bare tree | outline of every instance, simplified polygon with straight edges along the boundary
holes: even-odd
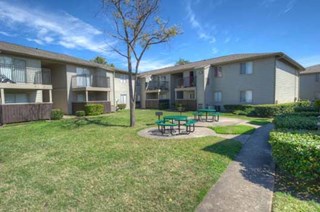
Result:
[[[134,128],[135,122],[135,103],[136,83],[140,62],[146,51],[153,45],[167,42],[172,38],[181,33],[177,26],[168,26],[168,22],[164,21],[157,16],[159,8],[160,0],[102,0],[104,14],[112,18],[114,26],[113,33],[109,33],[112,37],[119,41],[119,47],[111,46],[112,49],[127,60],[129,76],[130,121],[130,126]]]

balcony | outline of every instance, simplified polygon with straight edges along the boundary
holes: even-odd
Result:
[[[76,75],[72,77],[72,88],[73,90],[77,90],[100,91],[109,91],[110,89],[110,78],[108,77],[96,75],[89,75],[83,74],[85,75]]]
[[[148,82],[148,83],[146,87],[146,90],[168,90],[169,88],[169,82],[167,81],[152,81]]]
[[[185,77],[177,79],[176,84],[176,88],[185,88],[196,87],[196,78],[194,77]]]
[[[8,83],[15,84],[17,83],[34,84],[51,85],[51,71],[52,70],[43,68],[44,69],[36,68],[29,68],[31,67],[26,68],[25,66],[21,66],[10,64],[0,64],[0,83]]]

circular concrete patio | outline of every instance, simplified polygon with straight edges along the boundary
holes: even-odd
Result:
[[[220,118],[219,122],[210,122],[200,121],[196,123],[195,131],[191,133],[187,134],[184,126],[181,127],[181,132],[179,135],[176,129],[172,136],[168,131],[164,135],[159,131],[157,127],[153,127],[144,129],[138,132],[138,135],[142,137],[153,139],[188,139],[204,137],[209,136],[215,136],[224,138],[229,139],[233,139],[237,140],[241,142],[245,142],[250,136],[250,135],[225,135],[215,133],[212,129],[211,129],[207,127],[222,126],[228,126],[241,124],[248,125],[252,126],[256,128],[260,126],[258,126],[249,124],[248,121],[234,118],[220,117]]]

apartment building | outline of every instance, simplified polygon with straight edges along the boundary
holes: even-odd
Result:
[[[307,67],[305,71],[301,72],[300,79],[300,95],[301,99],[305,99],[308,100],[313,101],[317,99],[320,99],[320,65],[314,65],[316,66]]]
[[[282,52],[275,53],[245,54],[235,54],[171,67],[146,72],[139,74],[139,86],[137,92],[137,100],[141,108],[158,108],[167,106],[171,108],[178,104],[182,105],[188,110],[193,110],[208,106],[214,106],[219,109],[223,109],[223,105],[236,104],[272,104],[292,102],[299,100],[299,73],[305,68]]]
[[[104,105],[105,112],[110,112],[115,109],[116,103],[123,103],[128,105],[128,99],[129,95],[128,86],[128,73],[124,71],[70,56],[4,42],[0,42],[0,124],[45,119],[49,119],[52,108],[59,108],[66,114],[72,114],[79,110],[83,110],[85,105],[91,103],[98,103]]]

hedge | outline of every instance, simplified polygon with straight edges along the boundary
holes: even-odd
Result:
[[[312,111],[312,110],[308,108],[311,108],[311,103],[308,101],[302,101],[294,103],[274,104],[253,105],[224,105],[224,109],[228,112],[231,112],[239,114],[243,114],[251,116],[264,117],[272,117],[278,115],[292,113],[297,112],[295,108],[300,108],[297,110],[302,111],[300,110]]]
[[[76,111],[75,114],[77,117],[81,117],[85,116],[85,111]]]
[[[303,180],[319,182],[320,180],[320,136],[315,134],[308,133],[288,132],[283,132],[275,131],[270,133],[270,143],[272,147],[272,153],[276,163],[283,170],[297,178]]]
[[[318,127],[317,126],[318,118],[315,116],[310,116],[290,115],[282,115],[280,116],[276,116],[273,121],[276,129],[283,129],[302,130],[317,130]]]
[[[64,114],[61,110],[62,109],[52,109],[51,114],[51,120],[58,120],[62,119]]]
[[[126,108],[126,104],[119,104],[117,105],[120,110],[122,110]]]
[[[85,106],[85,114],[89,116],[92,115],[99,115],[104,113],[104,105],[100,104],[88,104],[86,105]]]

